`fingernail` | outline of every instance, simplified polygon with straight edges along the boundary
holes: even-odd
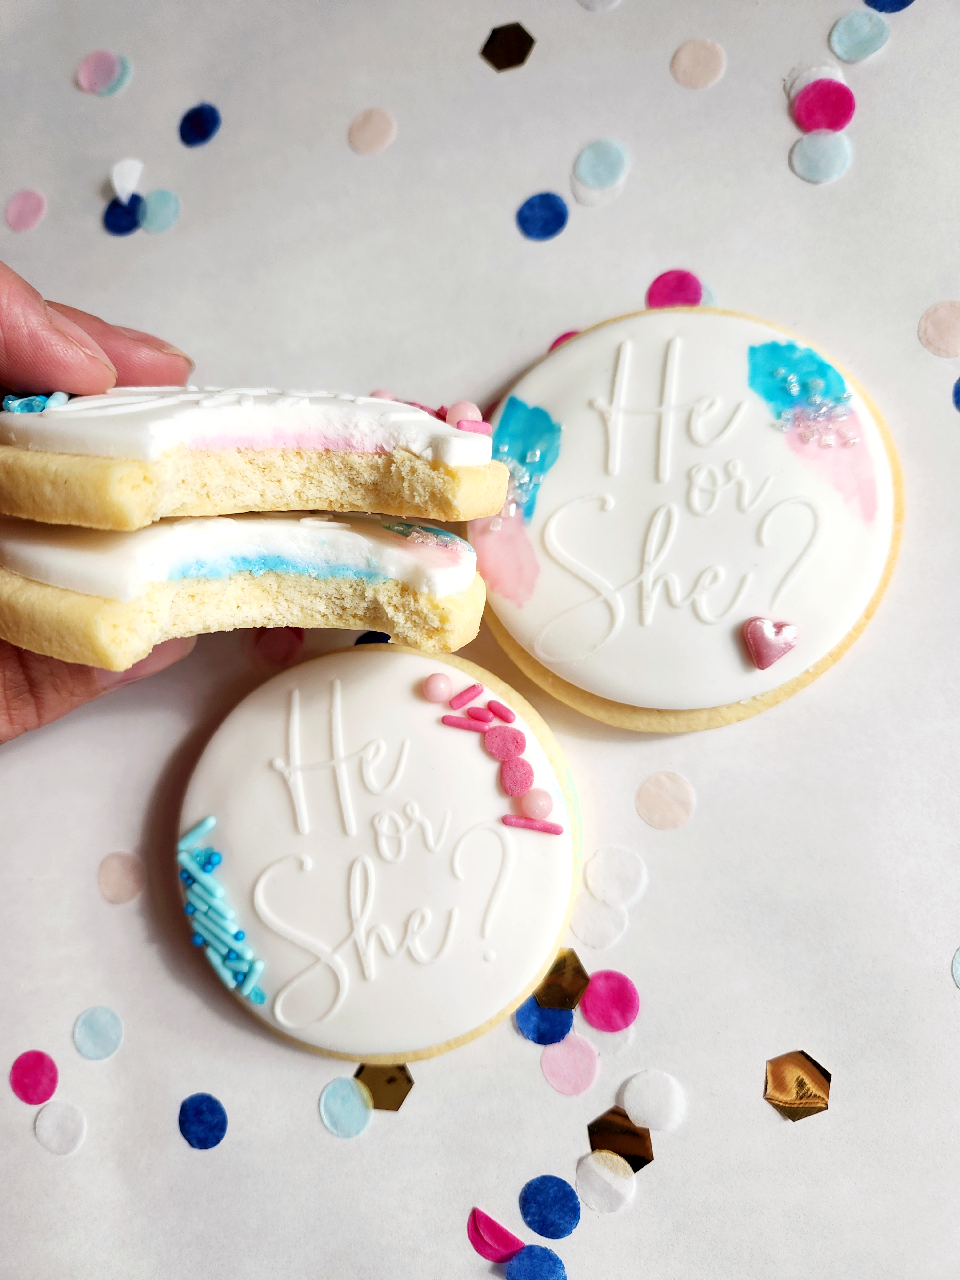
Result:
[[[188,655],[193,649],[196,643],[196,637],[172,639],[159,644],[143,659],[125,671],[119,672],[96,668],[96,678],[101,690],[105,692],[135,682],[164,670]]]
[[[87,355],[103,363],[112,373],[115,379],[117,370],[105,352],[77,324],[50,307],[46,307],[46,315],[49,323],[69,339]]]
[[[134,340],[163,353],[186,359],[195,369],[195,363],[189,355],[173,345],[155,336],[145,332],[122,326],[115,326],[117,330]]]

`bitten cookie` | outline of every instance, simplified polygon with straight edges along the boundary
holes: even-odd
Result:
[[[164,517],[320,509],[385,513],[413,519],[462,520],[496,513],[504,502],[508,473],[501,463],[491,461],[490,436],[449,425],[416,406],[382,399],[326,393],[162,388],[117,388],[101,396],[78,397],[35,413],[0,412],[0,513],[43,522],[115,530],[138,530]]]
[[[276,677],[245,699],[227,718],[202,754],[185,796],[177,863],[188,929],[218,976],[268,1027],[314,1050],[365,1062],[404,1062],[440,1053],[481,1034],[525,999],[546,973],[563,938],[579,863],[579,823],[575,793],[559,748],[541,718],[518,694],[484,670],[458,658],[439,659],[392,646],[361,647],[314,660]]]
[[[126,670],[164,639],[245,627],[325,627],[379,630],[424,650],[456,650],[477,635],[485,596],[473,549],[459,537],[439,529],[369,516],[335,517],[302,513],[169,520],[133,533],[107,533],[0,519],[0,637],[34,652],[114,670]]]
[[[750,317],[702,308],[647,311],[605,323],[562,345],[521,378],[495,414],[494,455],[512,470],[508,503],[498,516],[468,526],[489,594],[491,627],[512,659],[542,687],[583,712],[609,723],[645,731],[677,732],[714,727],[751,716],[795,693],[829,667],[850,646],[878,606],[895,561],[903,512],[899,468],[890,435],[868,395],[830,359],[786,331]]]

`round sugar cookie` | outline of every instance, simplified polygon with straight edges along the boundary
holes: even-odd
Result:
[[[508,686],[476,665],[452,656],[433,657],[391,644],[363,646],[326,655],[280,674],[243,700],[216,731],[198,762],[185,797],[177,856],[184,907],[195,943],[227,986],[272,1029],[316,1051],[370,1063],[402,1063],[442,1052],[484,1032],[525,1000],[550,968],[566,929],[579,862],[579,821],[575,792],[558,745],[537,713]],[[526,818],[500,782],[504,751],[530,765],[533,785],[553,801],[548,820]]]
[[[650,310],[608,321],[564,343],[521,377],[496,410],[493,455],[512,471],[508,502],[500,515],[468,525],[488,594],[487,620],[506,652],[529,677],[562,701],[604,722],[643,731],[684,732],[739,721],[784,700],[816,678],[844,653],[875,611],[895,563],[903,511],[899,467],[889,432],[865,391],[829,358],[786,330],[746,315],[700,307]]]

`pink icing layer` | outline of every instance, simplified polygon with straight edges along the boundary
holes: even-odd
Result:
[[[787,443],[796,456],[813,468],[842,496],[848,507],[869,524],[877,514],[877,495],[875,473],[872,459],[863,440],[853,444],[836,443],[830,447],[822,447],[817,437],[805,442],[798,430],[792,428],[786,432]],[[854,411],[844,419],[844,426],[854,435],[860,434],[858,417]]]
[[[494,591],[518,606],[524,605],[533,593],[540,570],[535,551],[528,537],[519,508],[513,516],[500,516],[472,521],[470,528],[470,537],[477,554],[478,570],[490,591]]]

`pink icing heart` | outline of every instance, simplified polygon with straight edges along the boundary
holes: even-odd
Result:
[[[792,649],[797,643],[797,625],[786,622],[775,622],[767,618],[755,617],[744,622],[742,629],[743,639],[750,656],[756,667],[761,670],[765,670]]]

